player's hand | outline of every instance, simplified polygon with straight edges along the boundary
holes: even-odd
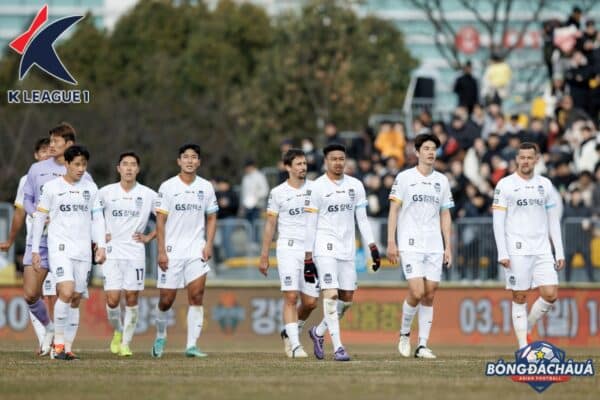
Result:
[[[32,266],[37,273],[41,273],[41,257],[39,253],[32,253]]]
[[[4,241],[6,242],[0,242],[0,251],[3,252],[8,252],[8,251],[12,245],[13,244],[9,241]]]
[[[105,238],[105,242],[107,243],[111,241],[112,239],[112,235],[110,233],[106,233]]]
[[[268,255],[266,256],[261,256],[260,259],[258,268],[262,275],[263,274],[266,278],[269,265],[269,259]]]
[[[558,271],[562,270],[564,268],[566,264],[565,259],[560,259],[556,261],[555,266],[555,270]]]
[[[206,244],[202,252],[202,261],[205,262],[206,262],[211,259],[213,253],[213,249],[211,245]]]
[[[311,283],[315,283],[318,276],[317,270],[312,258],[311,259],[307,259],[303,262],[305,263],[304,268],[304,278],[305,282]]]
[[[106,252],[105,248],[101,247],[99,247],[96,249],[95,256],[95,260],[96,264],[103,264],[106,260]]]
[[[160,269],[164,272],[166,272],[168,268],[168,258],[166,252],[159,252],[158,255],[158,264]]]
[[[377,271],[380,268],[381,264],[381,259],[379,251],[375,243],[371,243],[369,246],[372,262],[373,260],[373,266],[372,264],[373,271]]]
[[[451,268],[452,264],[452,252],[450,248],[446,248],[444,251],[443,258],[443,263],[444,267],[449,268]]]
[[[137,233],[137,232],[132,235],[132,239],[137,242],[140,243],[146,244],[147,243],[152,239],[151,235],[145,235],[142,233]]]
[[[501,259],[500,261],[499,259],[499,264],[503,266],[505,268],[510,268],[510,259]]]
[[[388,242],[387,253],[387,257],[390,262],[394,265],[398,264],[400,260],[400,254],[396,245],[395,241],[390,241],[392,242]]]

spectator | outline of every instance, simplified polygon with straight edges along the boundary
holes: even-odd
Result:
[[[319,173],[321,169],[322,160],[320,154],[315,148],[313,141],[309,138],[303,138],[301,144],[302,149],[305,154],[307,163],[307,171],[310,172]],[[287,169],[286,171],[286,180],[287,178]]]
[[[592,207],[593,203],[592,203],[594,188],[594,178],[591,172],[587,171],[582,171],[579,175],[577,179],[570,184],[568,188],[569,192],[576,190],[580,193],[583,204],[587,207]]]
[[[578,178],[572,173],[572,172],[567,161],[560,161],[555,168],[555,174],[551,180],[553,184],[557,189],[561,193],[565,193],[570,184]]]
[[[472,65],[470,60],[464,64],[462,75],[456,79],[453,90],[458,99],[458,106],[464,106],[468,111],[469,115],[473,112],[473,108],[478,102],[478,94],[479,92],[477,80],[472,76]]]
[[[261,210],[264,209],[269,190],[269,186],[265,175],[257,169],[254,160],[249,159],[245,162],[244,171],[244,176],[241,185],[241,213],[251,224],[255,220],[260,217]]]
[[[573,123],[580,120],[590,120],[590,118],[585,111],[581,109],[574,106],[573,98],[569,95],[565,95],[561,100],[556,110],[556,118],[559,125],[562,131],[565,131],[566,129],[570,129]]]
[[[381,124],[374,146],[381,154],[384,159],[392,157],[396,159],[397,163],[401,166],[404,165],[405,159],[405,150],[406,142],[404,126],[401,123],[395,124],[393,128],[391,122],[386,121]]]
[[[577,6],[574,6],[570,15],[566,22],[564,24],[565,27],[572,25],[573,26],[577,29],[579,30],[581,28],[580,23],[581,25],[582,12],[581,8]]]
[[[571,280],[572,262],[575,254],[579,253],[583,258],[588,280],[594,282],[594,277],[590,255],[590,248],[592,233],[592,227],[591,222],[592,210],[584,204],[582,194],[577,188],[569,193],[570,199],[564,210],[563,218],[578,218],[582,220],[572,220],[565,224],[566,249],[566,259],[567,263],[565,271],[565,277],[567,282]]]
[[[491,59],[490,63],[484,73],[482,85],[482,95],[487,104],[493,103],[502,104],[502,102],[507,96],[512,77],[512,72],[510,66],[499,55],[494,54]]]
[[[600,157],[596,148],[598,145],[600,137],[590,125],[584,125],[580,131],[580,144],[575,148],[574,157],[576,168],[579,171],[587,171],[592,172],[596,164],[600,161]]]
[[[219,220],[218,227],[220,231],[220,240],[223,250],[225,258],[233,257],[235,254],[230,238],[234,227],[234,219],[236,218],[239,205],[238,195],[232,190],[230,182],[222,178],[217,178],[215,183],[215,193],[219,208],[217,215],[217,219]]]
[[[537,118],[531,119],[529,130],[521,133],[521,140],[524,142],[531,142],[537,144],[539,149],[542,154],[547,152],[547,136],[544,130],[543,120]]]
[[[491,160],[494,155],[500,156],[502,151],[501,146],[501,140],[498,134],[493,133],[488,136],[487,142],[487,149],[485,153],[482,158],[482,162],[488,164],[491,169]]]
[[[593,208],[593,212],[596,218],[600,217],[600,163],[597,163],[594,172],[595,184],[592,195],[592,200],[591,204]]]
[[[355,177],[363,182],[363,184],[366,184],[366,178],[371,175],[374,175],[372,167],[372,163],[370,158],[361,158],[358,162],[358,168]]]
[[[570,59],[569,67],[565,72],[565,82],[569,89],[569,92],[572,98],[574,107],[585,111],[589,102],[589,81],[594,75],[593,67],[589,64],[588,60],[582,52],[578,50],[576,50]]]
[[[448,130],[448,134],[455,139],[462,150],[465,151],[474,144],[475,138],[479,137],[479,133],[476,128],[475,124],[467,124],[466,116],[464,116],[459,113],[455,112],[452,117],[452,121]]]
[[[336,124],[332,121],[328,121],[325,125],[324,129],[325,141],[324,147],[330,144],[335,143],[341,143],[341,140],[339,136]]]

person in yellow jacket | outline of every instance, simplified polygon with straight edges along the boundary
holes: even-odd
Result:
[[[399,167],[403,166],[405,162],[405,148],[406,144],[405,133],[405,129],[403,124],[399,122],[393,124],[389,121],[385,121],[381,123],[379,132],[375,141],[375,147],[381,154],[384,159],[391,157],[396,158]]]

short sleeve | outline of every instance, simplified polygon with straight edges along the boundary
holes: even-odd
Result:
[[[453,208],[455,206],[453,198],[448,180],[444,176],[442,196],[441,203],[441,209],[444,210]]]
[[[211,184],[208,186],[207,195],[204,201],[206,201],[205,206],[206,214],[213,214],[217,212],[218,212],[219,208],[214,189]]]
[[[51,188],[48,188],[46,185],[46,190],[43,190],[39,201],[37,207],[37,211],[45,213],[49,213],[50,209],[51,209],[53,196],[52,194],[52,190],[47,190]]]
[[[506,211],[508,207],[508,200],[507,195],[508,193],[502,181],[500,181],[496,187],[494,191],[494,196],[492,208],[494,210]]]
[[[355,208],[356,209],[367,207],[368,203],[366,197],[366,193],[364,188],[362,184],[358,185],[357,185],[356,191]]]
[[[168,215],[170,210],[170,195],[165,184],[162,184],[159,189],[156,199],[154,208],[157,214],[159,213],[161,214]]]
[[[17,208],[24,208],[24,207],[25,185],[27,180],[27,177],[23,177],[20,181],[18,186],[17,193],[15,198],[14,205]]]
[[[390,201],[398,202],[398,203],[402,204],[403,200],[404,190],[404,186],[401,181],[400,177],[400,173],[399,175],[397,175],[393,184],[388,198],[389,198]]]
[[[275,190],[271,190],[271,191],[268,198],[267,207],[267,214],[272,216],[276,216],[279,214],[280,210],[280,205],[278,201],[277,202],[277,198]]]

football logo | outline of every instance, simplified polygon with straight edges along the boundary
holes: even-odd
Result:
[[[55,78],[71,85],[77,85],[77,81],[72,76],[66,68],[58,56],[54,47],[56,40],[68,29],[85,17],[80,15],[65,17],[57,20],[43,27],[48,21],[48,6],[45,4],[37,14],[27,31],[15,39],[9,44],[10,48],[22,56],[19,68],[19,79],[23,80],[33,65]]]

